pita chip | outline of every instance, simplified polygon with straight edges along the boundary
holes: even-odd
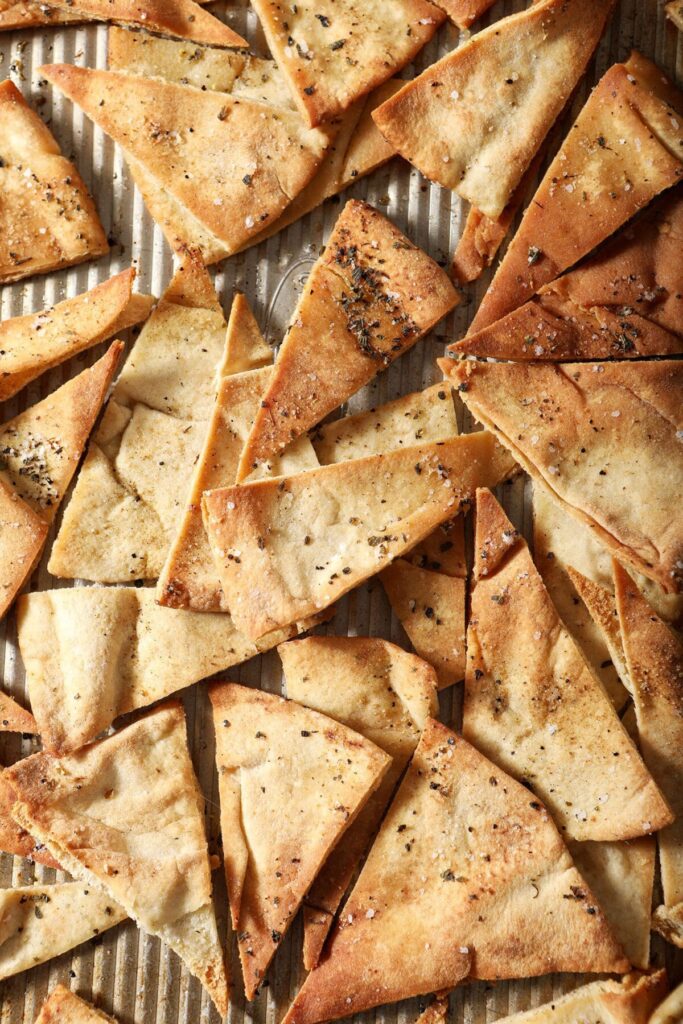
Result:
[[[449,1002],[448,994],[437,994],[432,1002],[418,1017],[415,1024],[446,1024],[448,1018]]]
[[[0,84],[0,284],[10,283],[37,274],[65,268],[104,255],[109,247],[94,204],[74,164],[62,156],[56,141],[41,119],[28,105],[14,84],[8,80]]]
[[[456,192],[489,218],[498,218],[508,204],[547,133],[568,100],[599,41],[614,4],[612,0],[540,0],[523,11],[498,21],[428,68],[374,113],[375,123],[391,144],[427,177]]]
[[[673,23],[679,31],[683,31],[683,0],[674,0],[664,6],[667,16]]]
[[[561,622],[531,558],[528,548],[489,491],[477,491],[475,579],[467,639],[468,653],[462,733],[545,802],[563,834],[575,840],[621,840],[649,834],[672,822],[672,810],[647,770],[602,687]]]
[[[37,734],[38,730],[33,715],[20,706],[15,700],[0,690],[0,732],[15,732]]]
[[[658,67],[634,51],[626,63],[613,65],[596,86],[540,184],[478,310],[469,330],[472,334],[487,327],[530,299],[537,291],[590,252],[663,191],[679,182],[683,173],[682,151],[683,97],[664,77]]]
[[[321,420],[417,342],[426,333],[456,305],[458,297],[446,274],[423,252],[398,231],[385,217],[363,202],[350,199],[341,214],[321,256],[312,269],[277,357],[273,379],[267,390],[243,454],[237,480],[241,481],[260,463],[274,455]]]
[[[650,1016],[668,990],[666,971],[662,969],[651,973],[632,972],[619,981],[612,979],[596,981],[580,987],[550,1003],[500,1019],[498,1024],[575,1024],[580,1021],[590,1021],[594,1024],[650,1024],[655,1019]]]
[[[269,48],[282,71],[300,111],[310,125],[315,126],[336,116],[409,63],[431,38],[445,18],[443,11],[426,0],[385,0],[380,9],[371,8],[354,0],[326,0],[314,4],[308,0],[285,12],[277,0],[254,0],[254,7],[261,22]]]
[[[223,591],[229,596],[230,612],[238,628],[253,638],[322,610],[423,540],[441,523],[454,517],[486,477],[493,485],[513,470],[513,463],[485,431],[437,444],[417,446],[310,470],[305,473],[206,492],[202,498],[203,517]]]
[[[97,417],[119,360],[123,345],[116,341],[99,361],[73,378],[46,398],[0,426],[0,449],[2,456],[0,467],[0,616],[4,615],[40,557],[49,529],[78,465],[89,434]]]
[[[430,720],[330,941],[323,961],[308,977],[285,1018],[287,1024],[315,1024],[388,1002],[450,988],[466,978],[484,980],[534,976],[555,971],[623,971],[629,965],[592,893],[577,870],[548,812],[531,794],[443,724]]]
[[[57,576],[114,583],[158,577],[184,507],[184,502],[212,411],[217,386],[224,372],[226,322],[208,273],[196,253],[185,253],[172,281],[132,347],[89,450],[51,552],[49,571]]]
[[[618,558],[656,582],[668,593],[681,590],[680,567],[683,562],[683,530],[678,510],[679,495],[683,492],[683,447],[677,434],[683,427],[681,415],[682,364],[672,360],[570,364],[462,362],[450,368],[450,382],[460,387],[461,396],[471,412],[505,444],[538,486],[543,486],[560,508],[588,526],[596,540]]]
[[[113,22],[135,28],[218,47],[248,47],[248,43],[224,23],[206,11],[192,0],[76,0],[75,4],[67,0],[51,0],[51,6],[81,16],[81,20],[89,20]]]
[[[79,882],[51,883],[0,889],[0,981],[5,979],[67,952],[126,919],[126,913],[110,896],[99,889]]]
[[[434,0],[437,4],[459,28],[464,30],[469,28],[471,24],[480,18],[493,4],[495,0]]]
[[[678,1024],[683,1017],[683,982],[667,996],[659,1005],[650,1018],[648,1024]]]
[[[12,807],[15,801],[15,795],[4,774],[0,770],[0,852],[22,857],[32,862],[39,863],[59,870],[60,866],[43,845],[35,840],[30,834],[15,822],[11,815]]]
[[[227,332],[225,367],[226,374],[235,374],[258,369],[273,362],[273,352],[263,337],[246,297],[240,293],[236,293],[233,299]]]
[[[391,762],[390,756],[353,730],[321,714],[278,696],[229,683],[215,685],[209,690],[213,706],[226,878],[232,922],[237,936],[247,998],[252,999],[281,940],[318,871],[339,838],[351,826],[372,792],[379,786]]]
[[[8,399],[47,370],[146,319],[154,301],[152,296],[131,293],[136,270],[131,268],[98,285],[89,291],[57,304],[51,309],[6,320],[0,324],[0,401]]]
[[[0,2],[0,31],[18,30],[31,28],[79,24],[83,20],[81,16],[51,7],[37,0],[5,0],[5,3]]]
[[[203,799],[193,769],[187,746],[185,718],[181,705],[169,702],[114,735],[60,759],[46,752],[26,758],[5,771],[17,797],[12,812],[17,822],[37,837],[75,878],[107,893],[146,931],[161,938],[202,982],[223,1017],[227,1011],[228,993],[223,957],[218,937],[211,893],[210,865],[204,828]]]
[[[314,175],[330,142],[325,132],[306,128],[298,114],[249,99],[136,75],[64,65],[48,65],[40,73],[82,108],[86,114],[121,146],[126,157],[141,165],[155,187],[162,189],[232,253],[243,246],[269,221],[277,218]]]
[[[633,225],[629,224],[595,256],[573,271],[542,287],[534,298],[496,322],[450,346],[448,351],[501,359],[567,361],[599,359],[628,359],[652,356],[675,356],[683,353],[683,272],[679,257],[683,243],[683,194],[677,188],[672,195],[654,205]]]
[[[115,1020],[104,1013],[72,992],[62,984],[57,984],[43,1004],[35,1024],[116,1024]]]
[[[437,714],[436,679],[433,669],[420,659],[380,638],[315,636],[281,645],[278,649],[284,670],[288,697],[355,730],[386,752],[392,761],[381,782],[339,844],[332,850],[307,895],[304,904],[304,965],[308,971],[316,967],[335,914],[367,850],[402,774],[413,753],[428,718]]]

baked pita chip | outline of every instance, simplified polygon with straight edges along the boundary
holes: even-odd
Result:
[[[529,792],[442,724],[430,720],[327,948],[325,958],[308,977],[285,1018],[287,1024],[312,1024],[348,1015],[376,1005],[454,986],[464,978],[487,980],[533,976],[554,971],[624,971],[629,966],[589,888],[583,880],[547,811]]]
[[[39,117],[28,105],[14,84],[8,80],[0,84],[0,285],[35,275],[71,266],[104,255],[109,247],[94,204],[74,164],[62,156],[57,142]]]
[[[123,349],[122,342],[114,342],[106,354],[96,363],[73,378],[46,398],[0,426],[0,617],[4,615],[40,557],[49,529],[78,465],[89,434],[98,415]]]
[[[0,851],[57,869],[61,867],[49,853],[43,845],[35,840],[12,819],[11,811],[15,800],[14,792],[1,771],[0,773]]]
[[[0,31],[20,30],[38,27],[43,27],[79,24],[82,20],[82,16],[69,13],[65,10],[58,10],[43,3],[38,0],[6,0],[0,3]]]
[[[466,30],[492,6],[495,0],[435,0],[436,3],[460,29]]]
[[[69,0],[50,0],[52,6],[74,15],[80,15],[82,20],[90,20],[111,22],[217,47],[248,47],[248,43],[224,23],[203,9],[192,0],[78,0],[74,3]]]
[[[0,981],[10,977],[67,952],[126,919],[126,912],[108,895],[98,888],[71,881],[51,884],[41,884],[0,889]]]
[[[241,460],[237,481],[243,480],[257,465],[281,451],[286,445],[312,427],[416,343],[426,333],[456,305],[458,297],[446,274],[425,254],[396,229],[393,224],[367,204],[350,199],[339,218],[322,255],[312,269],[277,357],[273,379],[267,390]]]
[[[196,253],[185,253],[174,278],[131,349],[100,425],[92,441],[51,552],[49,571],[57,576],[115,583],[144,578],[155,579],[159,574],[184,508],[185,497],[209,422],[218,384],[225,369],[226,321],[209,276]]]
[[[632,696],[629,677],[622,640],[615,598],[612,591],[587,578],[570,566],[567,571],[575,592],[579,595],[588,610],[590,617],[601,633],[609,653],[609,657],[627,693]]]
[[[475,578],[467,640],[468,655],[463,714],[463,735],[545,801],[564,835],[575,840],[622,840],[649,834],[672,822],[672,811],[640,757],[607,696],[562,623],[534,565],[526,545],[489,491],[477,491]]]
[[[211,893],[210,865],[204,828],[203,799],[193,770],[187,744],[184,712],[179,704],[169,702],[114,735],[60,759],[49,753],[36,754],[5,770],[17,797],[12,812],[18,823],[35,835],[76,879],[106,892],[145,930],[157,936],[173,949],[204,985],[222,1016],[227,1012],[228,993],[223,957],[218,937]]]
[[[246,298],[242,293],[236,293],[233,299],[228,326],[226,345],[225,374],[235,374],[258,369],[273,362],[273,351],[264,339],[257,322]]]
[[[36,722],[32,714],[20,706],[15,700],[0,690],[0,732],[16,732],[34,734],[38,733]]]
[[[576,1024],[588,1020],[596,1024],[652,1024],[654,1018],[650,1016],[668,990],[666,971],[662,969],[651,973],[632,972],[619,981],[612,979],[596,981],[581,987],[544,1005],[500,1019],[499,1024]]]
[[[683,364],[670,360],[568,364],[463,362],[450,369],[450,381],[460,387],[463,399],[474,416],[495,433],[539,486],[543,486],[560,508],[591,528],[593,536],[615,556],[659,584],[668,593],[681,590],[680,567],[683,563],[683,530],[678,510],[679,495],[683,492],[683,448],[676,433],[683,428],[680,397],[683,384]]]
[[[670,995],[661,1002],[650,1018],[648,1024],[678,1024],[683,1017],[683,983],[670,993]],[[681,21],[683,26],[683,15]]]
[[[614,4],[613,0],[573,0],[540,0],[523,11],[498,21],[428,68],[373,114],[379,129],[396,149],[428,178],[457,193],[488,217],[498,218],[508,204],[547,133],[566,104],[599,41]]]
[[[674,0],[664,6],[667,15],[679,31],[683,31],[683,0]]]
[[[47,310],[10,319],[0,323],[0,401],[10,398],[38,376],[82,351],[116,335],[147,318],[154,301],[152,296],[131,293],[136,271],[132,267],[87,292],[59,303]]]
[[[418,1017],[415,1024],[447,1024],[449,1005],[449,1001],[448,994],[437,994],[432,1002]]]
[[[282,938],[323,862],[383,779],[391,762],[390,756],[361,735],[325,716],[275,695],[228,683],[211,686],[210,695],[213,706],[226,877],[232,922],[237,936],[247,999],[252,999]]]
[[[330,142],[325,132],[305,128],[298,114],[240,97],[168,82],[161,79],[65,65],[52,65],[41,68],[42,74],[83,109],[85,113],[121,146],[125,156],[142,165],[156,186],[162,188],[232,252],[240,248],[269,221],[277,218],[314,175]]]
[[[426,0],[385,0],[380,9],[369,8],[355,0],[323,0],[315,4],[307,0],[286,11],[274,0],[254,0],[254,6],[262,25],[269,48],[283,73],[299,109],[310,125],[315,126],[336,116],[409,63],[431,38],[445,18],[443,11]]]
[[[535,293],[605,240],[655,197],[681,180],[683,165],[681,158],[683,139],[683,97],[664,77],[658,67],[634,51],[626,63],[613,65],[596,86],[540,184],[469,329],[472,334],[487,327],[530,299]]]
[[[229,615],[186,613],[156,605],[154,590],[142,588],[79,588],[42,591],[23,596],[18,608],[18,638],[30,695],[44,747],[58,756],[76,750],[106,730],[118,716],[149,705],[181,689],[250,658],[294,635],[297,629],[276,632],[255,644],[238,633]]]
[[[229,597],[230,611],[238,628],[252,638],[323,609],[423,540],[440,524],[455,515],[485,480],[494,485],[513,470],[513,463],[486,431],[437,444],[418,446],[320,468],[303,473],[205,493],[202,500],[204,521],[223,591]]]
[[[42,1006],[35,1024],[116,1024],[115,1020],[73,993],[62,984],[58,984],[53,990]]]
[[[343,838],[333,849],[318,874],[304,901],[304,965],[308,971],[316,967],[336,912],[368,848],[401,776],[413,753],[428,718],[438,714],[435,671],[418,658],[380,638],[315,636],[281,645],[278,649],[284,670],[288,697],[355,730],[386,752],[392,761],[383,779]]]
[[[448,351],[502,359],[566,361],[601,359],[629,359],[647,356],[675,356],[683,353],[683,271],[679,257],[683,244],[683,194],[677,188],[672,195],[654,206],[633,225],[628,225],[594,257],[575,270],[542,287],[537,296],[498,321],[450,346]]]

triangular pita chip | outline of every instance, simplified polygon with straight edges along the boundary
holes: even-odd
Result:
[[[227,683],[214,686],[209,690],[213,706],[226,877],[232,922],[237,935],[247,998],[252,999],[282,938],[323,862],[381,781],[390,764],[390,757],[356,732],[316,712],[275,695]]]
[[[647,770],[602,687],[561,622],[525,544],[489,491],[477,492],[475,579],[467,639],[467,667],[462,733],[545,802],[563,834],[577,840],[621,840],[648,834],[670,823],[673,813]]]
[[[683,492],[683,449],[678,433],[683,427],[681,412],[682,364],[673,360],[568,364],[463,362],[450,369],[452,383],[459,384],[463,399],[474,416],[497,435],[538,485],[543,486],[561,508],[589,526],[596,540],[618,558],[656,582],[667,592],[680,592],[683,557],[683,527],[678,510],[679,495]]]
[[[41,884],[0,889],[0,981],[60,955],[91,939],[124,920],[127,916],[125,911],[108,895],[97,887],[72,881],[50,884]]]
[[[0,732],[15,732],[37,734],[38,730],[33,715],[20,706],[15,700],[0,690]]]
[[[278,649],[284,669],[288,697],[336,720],[360,733],[386,752],[393,760],[382,782],[322,867],[304,901],[304,965],[308,971],[316,967],[335,914],[359,864],[367,850],[400,778],[413,753],[428,718],[437,714],[436,679],[433,669],[418,658],[380,638],[316,636],[282,645]]]
[[[324,960],[308,977],[285,1018],[287,1024],[311,1024],[352,1014],[379,1004],[454,986],[465,978],[488,980],[531,976],[557,971],[621,971],[629,965],[545,808],[529,792],[442,724],[431,719],[331,938]]]
[[[243,245],[269,221],[277,218],[312,178],[322,159],[329,142],[324,132],[305,128],[298,114],[244,98],[141,76],[62,65],[43,66],[40,73],[82,108],[84,112],[122,147],[125,155],[140,163],[151,177],[233,252]]]
[[[148,31],[218,47],[248,47],[248,43],[224,23],[203,9],[192,0],[74,0],[50,0],[51,6],[82,16],[83,20],[91,20],[113,22]]]
[[[433,1001],[418,1017],[415,1024],[446,1024],[448,1017],[449,999],[447,994],[438,994]]]
[[[177,953],[208,990],[222,1017],[227,1011],[228,994],[222,951],[219,944],[211,892],[210,866],[204,827],[203,802],[187,746],[185,718],[181,706],[170,702],[112,736],[59,759],[48,753],[35,754],[6,770],[17,799],[13,807],[13,817],[39,839],[75,878],[107,892],[143,929],[161,938]]]
[[[239,634],[228,614],[202,614],[159,607],[150,588],[81,588],[50,590],[23,596],[18,608],[18,638],[30,695],[44,747],[59,755],[73,751],[95,738],[120,715],[151,704],[183,688],[248,659],[296,634],[296,627],[270,635],[255,644]]]
[[[536,297],[494,323],[450,346],[450,352],[502,359],[566,361],[598,359],[628,359],[646,356],[683,355],[683,270],[680,255],[683,245],[683,193],[678,189],[664,201],[657,203],[633,225],[629,224],[594,257],[573,271],[542,287]]]
[[[428,68],[373,114],[377,126],[398,151],[427,177],[456,192],[488,217],[496,218],[503,212],[547,133],[568,100],[595,49],[615,0],[540,0],[522,11],[496,22]]]
[[[679,1024],[683,1017],[683,983],[680,983],[670,994],[657,1008],[650,1018],[648,1024]],[[681,11],[681,27],[683,31],[683,11]]]
[[[57,869],[60,867],[58,863],[41,843],[37,842],[30,834],[15,822],[11,815],[12,806],[15,800],[14,792],[4,775],[0,771],[0,851]]]
[[[226,322],[208,273],[195,253],[186,253],[171,283],[131,349],[77,481],[51,553],[49,569],[54,575],[108,582],[121,582],[158,576],[184,507],[185,497],[210,418],[217,385],[224,370]]]
[[[255,639],[269,631],[322,610],[425,538],[440,524],[459,512],[463,502],[471,499],[477,486],[494,485],[513,470],[513,463],[486,431],[437,444],[418,446],[323,467],[299,474],[205,493],[202,500],[203,514],[219,577],[237,627]]]
[[[498,1024],[581,1024],[589,1021],[593,1024],[648,1024],[655,1019],[649,1016],[668,991],[666,971],[662,969],[649,974],[632,972],[619,981],[612,979],[596,981],[581,987],[544,1005],[499,1019]]]
[[[43,1004],[35,1024],[116,1024],[115,1020],[73,993],[62,984],[58,984],[53,990]]]
[[[136,270],[130,268],[86,292],[59,303],[50,309],[13,318],[0,323],[0,401],[8,399],[45,371],[108,338],[114,336],[148,317],[154,300],[152,296],[131,293]]]
[[[0,285],[100,257],[109,250],[107,239],[93,202],[74,164],[62,156],[56,141],[41,119],[28,105],[14,84],[8,80],[0,84]]]
[[[274,375],[244,451],[237,480],[243,480],[255,466],[281,451],[288,443],[311,428],[408,349],[456,305],[458,297],[446,274],[424,253],[396,229],[393,224],[367,204],[351,199],[338,219],[323,254],[312,269],[277,357]]]
[[[671,0],[673,1],[665,5],[665,10],[667,15],[679,30],[683,32],[683,0]]]
[[[496,0],[435,0],[437,6],[444,10],[450,19],[461,29],[466,29],[486,12]]]
[[[48,5],[40,0],[0,0],[0,31],[38,27],[67,26],[95,20],[93,17],[65,5],[58,7],[52,3]],[[197,0],[201,4],[205,4],[208,0]]]
[[[596,247],[661,192],[680,181],[683,174],[682,150],[683,136],[683,97],[651,62],[634,52],[626,63],[613,65],[598,83],[546,173],[533,198],[470,327],[471,334],[490,325],[531,298],[533,294]]]
[[[609,653],[610,659],[627,693],[631,696],[629,676],[625,658],[615,597],[610,589],[605,588],[584,576],[570,565],[567,573],[573,586],[573,591],[578,594],[585,605],[593,622],[599,628]]]
[[[233,299],[228,326],[226,345],[225,374],[234,374],[256,369],[273,362],[273,351],[263,337],[246,297],[240,293],[236,293]]]
[[[667,938],[683,949],[683,642],[654,612],[623,568],[615,562],[614,567],[616,602],[623,646],[637,717],[639,741],[644,759],[673,809],[677,819],[658,835],[659,854],[664,904],[655,914],[654,925]],[[668,912],[670,907],[672,911],[670,922]]]
[[[270,50],[284,74],[294,98],[304,118],[314,126],[339,114],[410,62],[431,38],[446,15],[427,0],[387,0],[377,9],[360,4],[355,0],[303,0],[285,11],[276,0],[254,0],[253,4],[263,27]]]
[[[46,398],[0,426],[0,617],[5,613],[40,557],[50,525],[75,472],[89,434],[96,419],[118,363],[123,346],[116,341],[99,361],[73,378]]]

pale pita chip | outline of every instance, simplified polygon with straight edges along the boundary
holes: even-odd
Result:
[[[108,895],[98,888],[71,881],[51,884],[41,884],[0,889],[0,980],[10,977],[60,955],[93,938],[126,919],[126,912]]]
[[[8,80],[0,84],[0,285],[34,275],[66,267],[105,255],[109,247],[94,204],[74,164],[62,156],[56,141],[41,119],[28,105],[14,84]]]
[[[18,825],[10,815],[15,798],[14,792],[3,774],[0,770],[0,851],[57,869],[61,868],[58,863],[41,843],[37,842],[29,833]]]
[[[609,653],[609,657],[627,693],[632,697],[630,680],[623,647],[615,597],[611,590],[603,587],[584,576],[570,565],[567,571],[575,593],[579,595],[588,610],[591,618],[601,633]]]
[[[114,735],[60,759],[46,752],[34,755],[5,770],[16,795],[12,816],[37,837],[75,878],[107,892],[141,928],[161,938],[178,954],[206,988],[222,1016],[227,1012],[228,992],[222,951],[219,943],[211,892],[210,866],[204,827],[203,802],[187,747],[185,718],[180,704],[165,704]]]
[[[260,463],[278,453],[285,446],[312,427],[416,343],[428,331],[457,304],[458,296],[445,273],[422,251],[397,230],[393,224],[367,204],[350,199],[338,219],[323,254],[313,267],[277,357],[274,373],[243,454],[237,480],[242,480]]]
[[[16,701],[4,692],[0,690],[0,732],[4,731],[37,734],[38,730],[33,715],[20,706]]]
[[[437,4],[460,29],[468,29],[470,25],[484,14],[493,4],[496,0],[434,0]]]
[[[304,965],[308,971],[316,967],[335,914],[359,864],[367,850],[400,778],[416,746],[427,719],[437,714],[436,679],[433,669],[418,658],[379,638],[317,636],[281,645],[278,650],[283,666],[288,697],[336,720],[360,733],[391,756],[391,763],[380,785],[323,865],[304,901]]]
[[[575,840],[621,840],[646,835],[671,823],[673,812],[648,771],[604,691],[559,618],[525,544],[489,491],[477,492],[475,578],[467,640],[467,667],[463,713],[463,735],[545,802],[564,835]]]
[[[444,13],[427,0],[387,0],[377,9],[353,0],[303,0],[285,11],[276,0],[254,0],[254,6],[263,27],[270,50],[287,80],[292,95],[305,119],[314,126],[339,114],[410,62],[431,38],[445,18]]]
[[[237,936],[247,998],[252,999],[282,938],[322,864],[338,840],[351,825],[388,770],[392,758],[356,732],[316,712],[275,695],[228,683],[215,685],[209,690],[213,707],[226,877],[232,922]]]
[[[80,15],[82,20],[107,21],[217,47],[248,47],[248,43],[224,23],[203,9],[192,0],[74,0],[49,0],[53,7],[64,10],[73,15]]]
[[[529,300],[534,293],[595,248],[661,192],[682,180],[683,98],[653,63],[634,52],[626,63],[613,65],[594,89],[534,195],[470,327],[470,334],[485,328]]]
[[[683,548],[683,526],[678,510],[679,497],[683,490],[683,447],[677,434],[683,427],[681,412],[682,363],[670,360],[566,364],[463,362],[450,368],[450,381],[460,388],[463,400],[475,417],[495,433],[539,486],[543,486],[560,508],[591,528],[594,538],[618,558],[659,584],[667,592],[679,593]],[[447,360],[440,363],[448,373]]]
[[[158,576],[182,514],[195,463],[201,448],[224,367],[226,328],[224,315],[208,274],[196,253],[186,253],[171,283],[131,349],[99,427],[91,443],[50,555],[49,571],[57,576],[114,583]]]
[[[65,6],[60,7],[37,0],[0,0],[0,31],[41,27],[59,27],[64,25],[68,26],[94,20],[82,13],[75,13]],[[205,4],[208,0],[197,0],[201,4]]]
[[[0,401],[8,399],[45,371],[146,319],[154,301],[152,296],[131,293],[136,270],[130,268],[86,292],[59,303],[50,309],[6,320],[0,323]]]
[[[285,1018],[287,1024],[311,1024],[352,1014],[376,1005],[453,986],[466,978],[488,980],[531,976],[557,971],[622,971],[629,965],[545,808],[529,792],[442,724],[430,720],[331,939],[323,962],[308,977]]]
[[[191,214],[232,253],[245,244],[269,221],[279,216],[314,175],[330,142],[324,132],[305,128],[298,114],[241,97],[177,84],[160,79],[66,65],[48,65],[40,73],[63,92],[122,147],[125,156],[142,165],[152,181]]]
[[[202,500],[204,521],[224,593],[229,597],[230,612],[238,628],[254,639],[269,631],[323,609],[423,540],[440,524],[459,512],[465,500],[471,500],[476,487],[488,482],[493,486],[513,470],[514,464],[485,431],[437,444],[418,446],[323,467],[299,474],[205,493]]]
[[[152,589],[80,587],[39,592],[23,596],[18,607],[18,639],[30,695],[44,747],[59,755],[72,751],[97,737],[120,715],[151,704],[183,688],[248,659],[294,635],[297,629],[280,631],[255,644],[239,634],[228,614],[202,614],[159,607]]]
[[[498,218],[508,204],[547,133],[566,104],[599,41],[615,0],[540,0],[522,11],[496,22],[434,64],[373,113],[376,125],[394,147],[428,178],[457,193],[488,217]]]
[[[670,994],[657,1008],[649,1019],[648,1024],[679,1024],[683,1017],[683,983],[670,993]],[[681,25],[683,29],[683,13],[681,19]]]
[[[668,991],[666,971],[662,969],[648,974],[632,972],[619,981],[612,979],[596,981],[580,987],[569,993],[539,1007],[499,1019],[499,1024],[577,1024],[589,1021],[593,1024],[649,1024],[653,1019],[650,1015]]]
[[[35,1024],[118,1024],[115,1020],[104,1013],[72,992],[62,984],[57,984],[43,1004]]]
[[[667,15],[679,31],[683,31],[683,0],[674,0],[664,6]]]
[[[120,357],[123,345],[115,341],[106,354],[96,363],[73,378],[46,398],[0,426],[0,616],[4,615],[40,557],[48,531],[79,463],[89,434],[98,415]]]
[[[273,362],[273,351],[263,337],[246,297],[240,293],[236,293],[233,299],[227,332],[224,372],[228,374],[235,374],[258,369]]]
[[[595,256],[574,270],[541,288],[536,297],[494,323],[450,346],[448,351],[501,359],[566,361],[604,359],[629,359],[647,356],[671,356],[683,354],[683,270],[680,255],[683,244],[683,195],[678,188],[673,195],[654,205],[634,224],[629,224]]]

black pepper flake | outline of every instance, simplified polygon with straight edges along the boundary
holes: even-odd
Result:
[[[529,246],[528,251],[528,264],[531,266],[537,263],[541,258],[543,254],[541,249],[536,246]]]
[[[243,183],[248,186],[251,185],[252,181],[252,176],[248,174],[245,174],[242,179]]]
[[[310,737],[311,734],[310,731],[306,730],[301,730],[301,736],[304,737]]]
[[[282,937],[281,932],[272,929],[271,934],[272,941],[276,944],[280,942]]]
[[[346,39],[339,39],[332,43],[330,47],[331,50],[335,51],[339,50],[344,47]]]
[[[305,87],[303,91],[308,96],[310,96],[314,94],[315,90],[315,86],[311,85],[312,86]]]
[[[321,23],[322,27],[327,28],[331,25],[328,17],[323,14],[316,14],[315,16]]]

